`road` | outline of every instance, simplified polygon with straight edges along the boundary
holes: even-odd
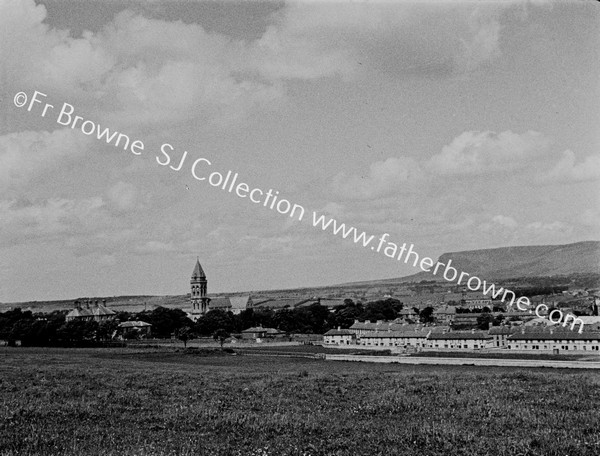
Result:
[[[487,366],[514,367],[526,367],[533,368],[542,367],[578,369],[600,369],[600,359],[597,361],[564,361],[542,360],[516,359],[500,359],[466,358],[416,357],[386,356],[364,356],[358,355],[326,354],[325,359],[329,361],[347,361],[364,362],[387,363],[410,364],[449,365],[464,365]]]

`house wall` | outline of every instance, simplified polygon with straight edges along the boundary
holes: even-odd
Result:
[[[434,339],[427,341],[427,348],[444,349],[474,349],[489,348],[489,344],[487,339]]]
[[[508,348],[512,350],[525,350],[529,351],[552,350],[557,349],[565,351],[589,351],[595,353],[600,353],[600,340],[589,341],[583,340],[555,339],[557,340],[540,340],[532,339],[530,340],[526,340],[508,341]]]

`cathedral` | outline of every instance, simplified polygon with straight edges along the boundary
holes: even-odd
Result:
[[[207,279],[198,257],[190,281],[190,291],[191,311],[186,313],[191,320],[196,321],[210,310],[218,310],[229,311],[237,315],[244,310],[251,308],[253,304],[249,295],[225,297],[215,297],[209,298],[207,295]]]

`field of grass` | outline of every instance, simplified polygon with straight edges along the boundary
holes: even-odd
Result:
[[[50,349],[20,348],[0,348],[0,455],[389,455],[418,456],[490,455],[597,456],[600,452],[600,375],[595,372],[546,369],[531,370],[457,366],[413,366],[333,362],[311,359],[232,355],[214,351],[189,352],[169,350],[131,349]]]

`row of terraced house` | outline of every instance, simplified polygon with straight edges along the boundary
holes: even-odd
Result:
[[[600,354],[600,317],[589,317],[585,330],[581,333],[559,325],[507,326],[494,326],[487,330],[454,331],[448,326],[431,326],[404,324],[398,321],[372,323],[368,322],[356,322],[348,329],[332,329],[323,336],[323,345],[328,346],[354,346],[387,348],[418,351],[423,350],[468,350],[499,349],[525,351],[572,352],[590,352]]]

